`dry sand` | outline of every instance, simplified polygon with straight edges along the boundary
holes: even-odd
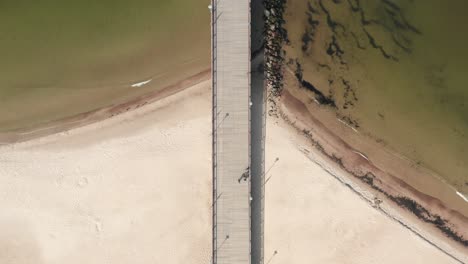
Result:
[[[72,263],[209,263],[211,251],[211,115],[209,82],[204,82],[177,94],[100,122],[66,132],[0,148],[0,263],[11,264]],[[312,152],[308,153],[301,138],[279,120],[269,119],[267,134],[267,169],[277,156],[280,160],[269,170],[266,188],[266,220],[265,257],[268,264],[323,263],[454,263],[457,262],[372,206],[311,159],[321,160]]]

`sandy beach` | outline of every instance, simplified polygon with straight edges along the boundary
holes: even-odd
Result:
[[[210,81],[204,81],[187,89],[104,120],[64,132],[0,147],[0,205],[3,209],[0,218],[0,262],[8,264],[45,263],[209,263],[211,252],[211,111]],[[267,124],[266,185],[265,262],[270,264],[293,263],[459,263],[468,261],[467,255],[424,228],[418,236],[419,222],[406,216],[386,202],[379,207],[373,206],[373,194],[349,180],[345,172],[322,156],[305,137],[278,118],[269,118]]]

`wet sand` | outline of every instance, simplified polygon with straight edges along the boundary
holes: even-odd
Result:
[[[10,249],[0,255],[1,262],[9,264],[38,263],[147,263],[151,262],[162,263],[206,263],[210,262],[211,240],[211,109],[210,82],[206,81],[152,103],[107,119],[62,133],[51,135],[20,143],[0,147],[0,186],[2,213],[0,217],[0,228],[5,235],[0,243]],[[278,118],[268,118],[267,123],[265,257],[270,264],[318,262],[323,263],[457,263],[454,259],[386,215],[350,187],[367,193],[352,182],[346,182],[347,175],[315,150],[308,140]],[[448,253],[460,257],[453,247]],[[434,236],[433,243],[444,243]],[[19,243],[11,244],[13,238]]]

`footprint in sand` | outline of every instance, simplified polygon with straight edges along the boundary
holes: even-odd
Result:
[[[87,177],[83,177],[79,179],[77,183],[77,186],[81,188],[83,188],[87,186],[89,182],[88,178]]]
[[[102,222],[98,219],[97,218],[95,219],[94,220],[95,229],[96,233],[100,234],[102,232],[103,226]]]

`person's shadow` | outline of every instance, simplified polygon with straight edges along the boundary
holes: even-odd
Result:
[[[43,264],[44,261],[42,253],[34,234],[29,227],[28,224],[23,221],[15,219],[9,219],[7,220],[0,218],[0,264]]]

